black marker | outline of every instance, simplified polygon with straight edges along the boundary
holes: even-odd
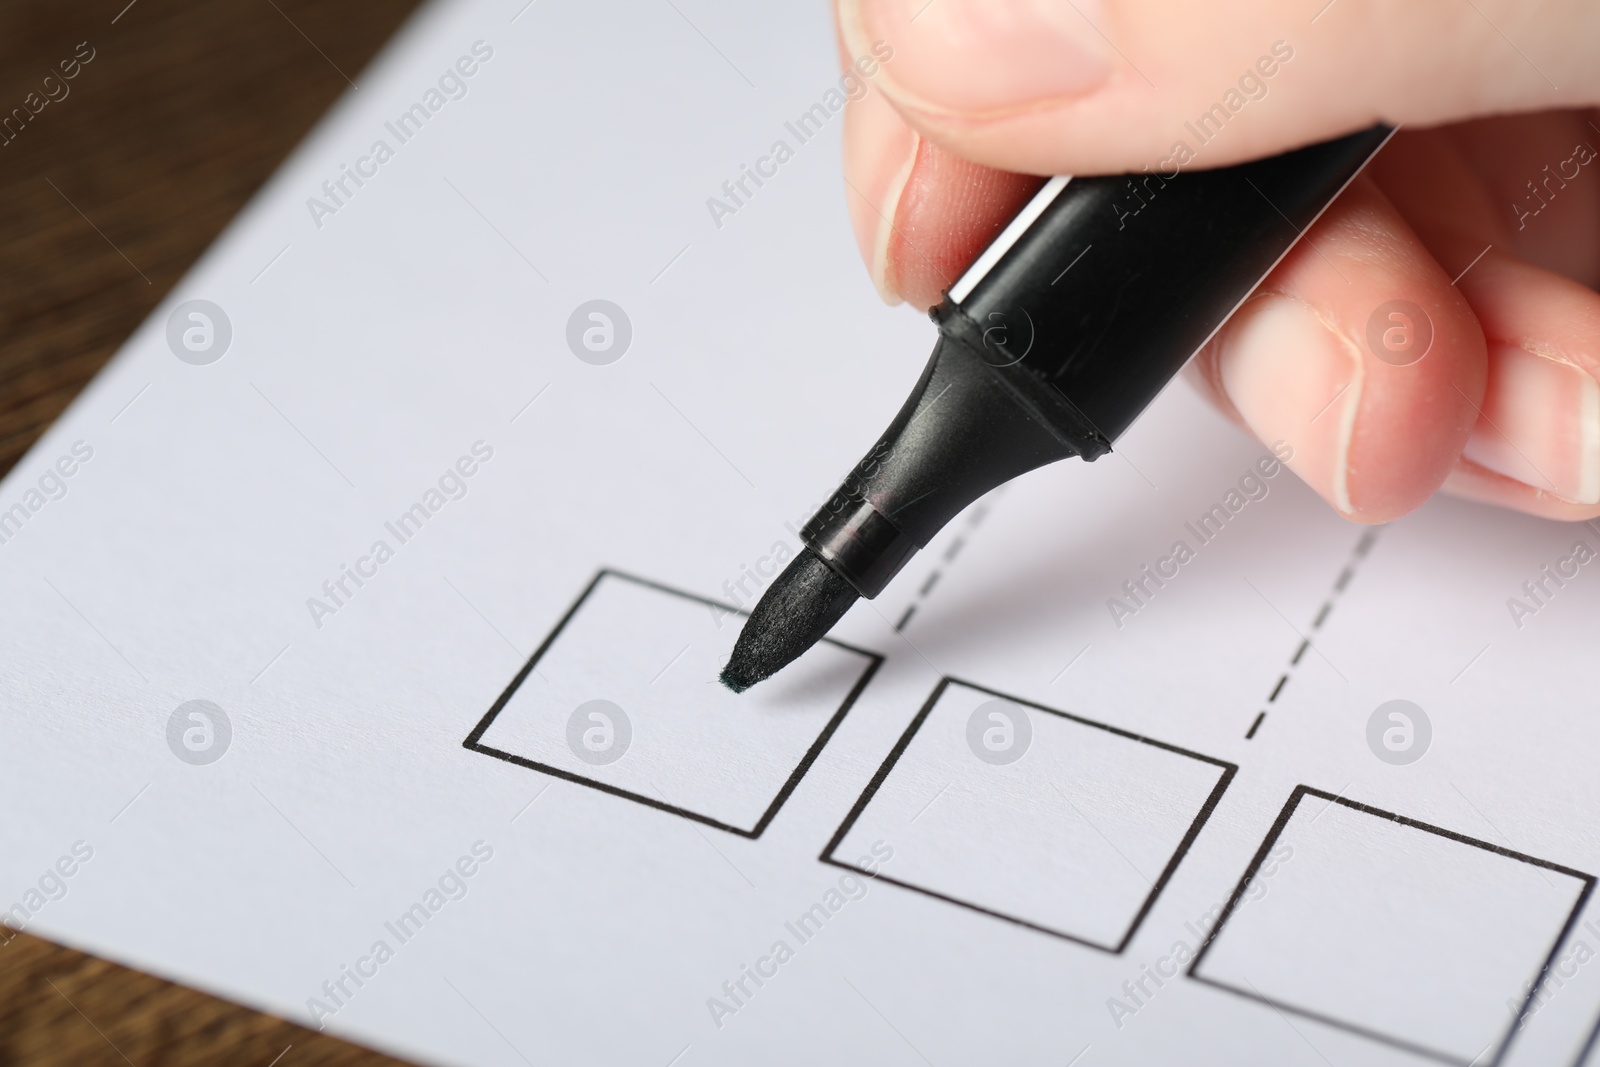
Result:
[[[754,609],[720,678],[739,692],[777,672],[821,639],[859,597],[873,598],[950,519],[988,490],[1038,466],[1072,456],[1098,459],[1232,314],[1393,133],[1380,126],[1272,158],[1210,171],[1050,180],[961,277],[931,314],[941,334],[921,379],[887,431],[800,534],[806,549],[778,576]]]

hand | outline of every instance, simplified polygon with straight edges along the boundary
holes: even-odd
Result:
[[[1263,439],[1293,445],[1292,468],[1344,516],[1363,522],[1387,522],[1417,507],[1438,489],[1556,519],[1600,516],[1600,212],[1600,111],[1600,5],[1584,0],[1527,4],[1509,0],[1220,0],[1196,5],[1154,0],[835,0],[844,61],[892,49],[846,114],[845,172],[854,233],[883,297],[929,307],[1038,186],[1040,175],[1215,167],[1271,154],[1382,122],[1404,127],[1193,362],[1191,369],[1225,412]],[[1432,345],[1416,362],[1378,357],[1368,343],[1368,321],[1389,301],[1409,301],[1428,321],[1393,320],[1391,339],[1401,349],[1431,325]]]

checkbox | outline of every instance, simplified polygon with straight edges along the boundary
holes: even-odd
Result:
[[[1205,823],[1237,769],[1236,765],[948,677],[940,682],[821,855],[822,861],[845,867],[834,855],[856,855],[880,840],[895,850],[877,879],[1027,928],[1113,953],[1123,951]]]
[[[723,604],[606,569],[595,578],[464,742],[467,749],[746,837],[759,837],[805,774],[881,662],[879,656],[826,638],[777,676],[739,696],[722,687],[717,677],[747,616]]]
[[[1301,785],[1296,788],[1188,972],[1196,980],[1445,1064],[1498,1064],[1539,979],[1568,937],[1595,883],[1593,876]],[[1269,853],[1275,859],[1271,879],[1252,883]]]

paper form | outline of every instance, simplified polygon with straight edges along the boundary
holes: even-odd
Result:
[[[792,671],[736,699],[713,681],[742,616],[797,547],[796,531],[900,405],[931,348],[932,325],[873,296],[850,241],[837,155],[842,98],[872,78],[840,83],[827,13],[814,5],[466,3],[425,7],[0,489],[0,689],[9,728],[0,755],[0,901],[10,924],[428,1064],[1578,1063],[1600,1017],[1600,921],[1593,906],[1600,729],[1579,670],[1600,637],[1599,533],[1442,500],[1380,532],[1353,528],[1179,384],[1107,456],[1035,471],[974,506]]]

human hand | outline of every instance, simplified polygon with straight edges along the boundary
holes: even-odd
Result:
[[[1292,445],[1290,467],[1341,513],[1360,522],[1386,522],[1417,507],[1438,489],[1559,520],[1600,517],[1600,213],[1600,101],[1600,6],[1586,0],[1519,5],[1510,0],[1296,0],[1224,0],[1183,6],[1157,0],[835,0],[843,61],[893,49],[846,112],[844,164],[853,229],[882,296],[928,308],[1038,187],[1040,175],[1207,168],[1265,156],[1381,122],[1404,127],[1190,365],[1218,406],[1260,438]],[[1368,322],[1393,300],[1422,309],[1423,321],[1394,320],[1401,347],[1432,331],[1424,356],[1373,351]]]

